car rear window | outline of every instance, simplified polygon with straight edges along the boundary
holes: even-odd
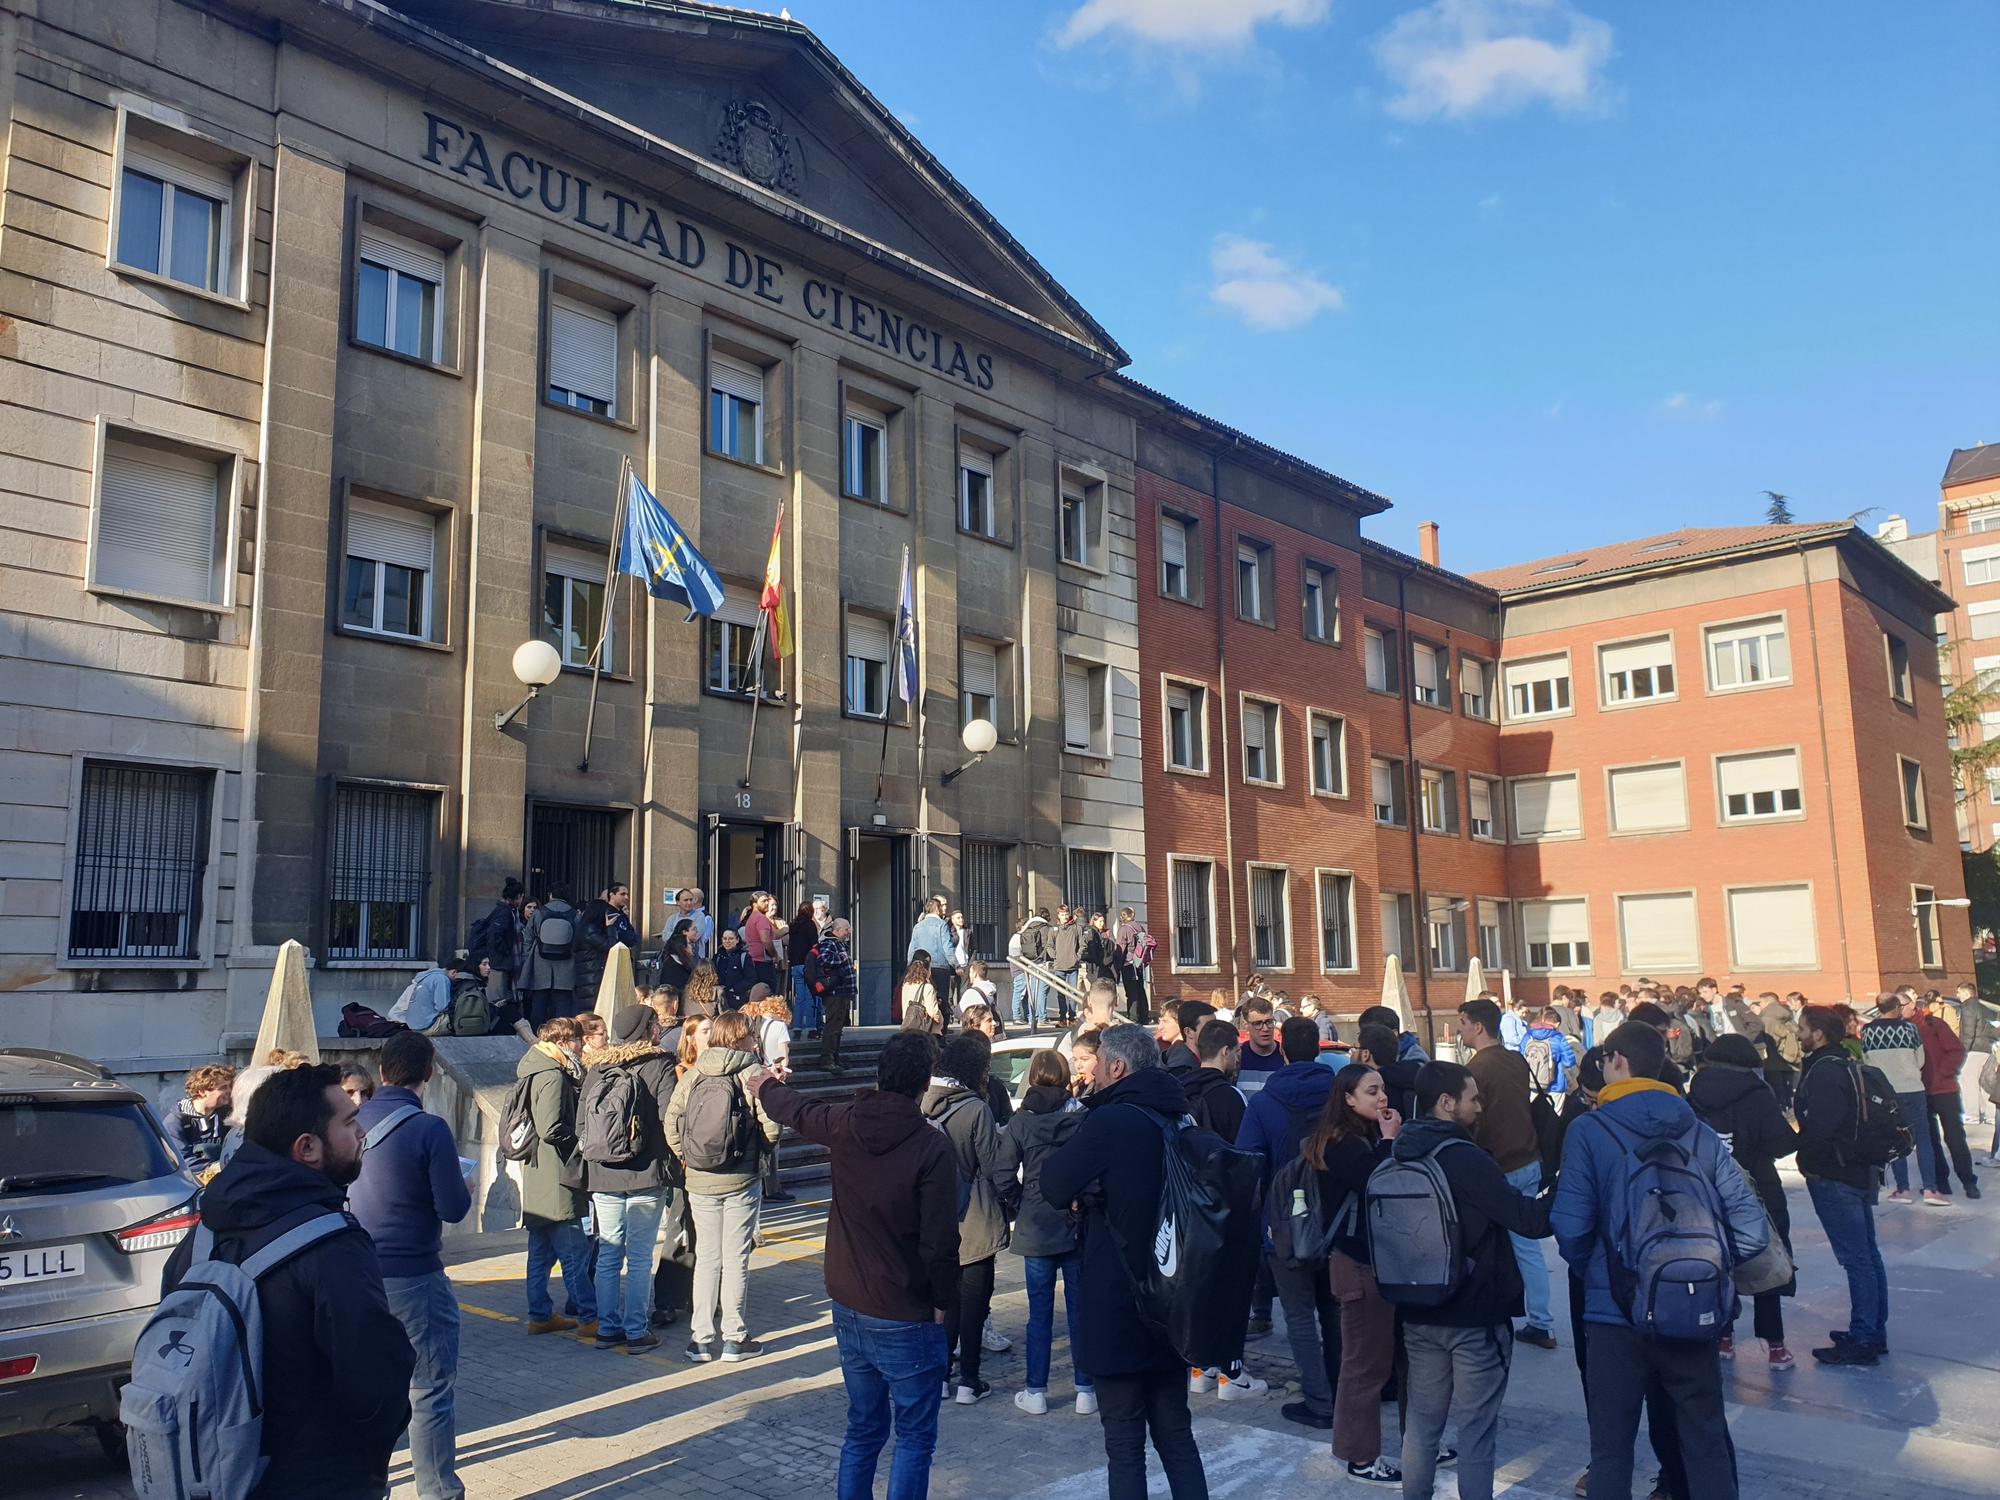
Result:
[[[0,1197],[52,1192],[87,1191],[109,1185],[140,1183],[172,1174],[178,1170],[158,1132],[139,1105],[127,1102],[14,1101],[0,1105]]]
[[[1011,1051],[994,1054],[991,1060],[991,1074],[1000,1081],[1007,1092],[1011,1095],[1030,1064],[1033,1054],[1027,1051]]]

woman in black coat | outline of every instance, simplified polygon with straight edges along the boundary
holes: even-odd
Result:
[[[1705,1051],[1704,1063],[1688,1089],[1688,1101],[1698,1118],[1729,1143],[1738,1166],[1755,1187],[1789,1256],[1790,1252],[1788,1202],[1774,1163],[1798,1150],[1799,1135],[1787,1121],[1761,1071],[1763,1059],[1750,1039],[1731,1033],[1717,1037]],[[1767,1342],[1770,1367],[1789,1370],[1796,1362],[1785,1347],[1781,1298],[1796,1295],[1796,1279],[1783,1287],[1754,1297],[1754,1334]],[[1723,1357],[1733,1357],[1733,1330],[1721,1342]]]

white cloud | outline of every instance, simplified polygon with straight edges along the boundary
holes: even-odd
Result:
[[[1217,236],[1210,251],[1211,301],[1241,318],[1251,329],[1261,332],[1288,332],[1303,327],[1323,312],[1344,307],[1343,293],[1322,278],[1277,254],[1269,243],[1226,232]]]
[[[1496,211],[1503,205],[1503,194],[1497,191],[1487,194],[1478,200],[1478,208],[1485,211]]]
[[[1612,28],[1605,22],[1582,14],[1564,0],[1436,0],[1402,16],[1376,45],[1377,62],[1401,91],[1388,102],[1389,113],[1411,120],[1454,119],[1513,112],[1541,102],[1568,114],[1603,108],[1609,93],[1600,73],[1612,54]]]
[[[1704,422],[1716,420],[1722,413],[1725,404],[1718,398],[1698,398],[1686,392],[1674,392],[1663,398],[1657,408],[1661,415],[1679,420]]]
[[[1068,48],[1114,34],[1159,47],[1222,51],[1237,51],[1248,45],[1258,27],[1266,23],[1295,27],[1315,25],[1326,17],[1329,0],[1087,0],[1061,23],[1055,34],[1056,46]]]

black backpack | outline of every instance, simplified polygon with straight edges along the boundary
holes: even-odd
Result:
[[[735,1076],[697,1073],[681,1115],[681,1158],[688,1169],[714,1173],[740,1172],[754,1169],[756,1124],[753,1112]]]
[[[600,1166],[627,1167],[636,1165],[646,1147],[641,1108],[644,1093],[636,1073],[622,1066],[609,1064],[592,1067],[585,1080],[579,1107],[579,1134],[581,1154],[586,1162]]]
[[[499,1144],[499,1154],[506,1160],[525,1163],[533,1160],[539,1152],[541,1140],[533,1120],[529,1099],[535,1075],[531,1074],[517,1078],[501,1114]]]
[[[1856,1112],[1849,1140],[1841,1146],[1841,1155],[1854,1164],[1880,1168],[1912,1155],[1916,1141],[1910,1125],[1903,1119],[1898,1099],[1880,1070],[1865,1064],[1852,1064],[1850,1075],[1856,1094]]]

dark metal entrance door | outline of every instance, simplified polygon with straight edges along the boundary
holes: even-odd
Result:
[[[597,897],[606,886],[624,877],[618,868],[617,849],[619,825],[626,814],[616,810],[537,804],[531,818],[528,888],[533,900],[545,901],[551,888],[560,887],[577,906]]]
[[[854,928],[854,952],[859,986],[857,1023],[882,1026],[896,1020],[895,1001],[911,925],[911,837],[905,834],[877,834],[858,828],[847,829],[847,914]]]
[[[703,885],[707,893],[709,910],[720,928],[736,927],[739,915],[756,891],[770,891],[783,904],[787,889],[785,883],[785,824],[757,822],[735,822],[710,814]],[[780,913],[788,919],[790,911]]]

